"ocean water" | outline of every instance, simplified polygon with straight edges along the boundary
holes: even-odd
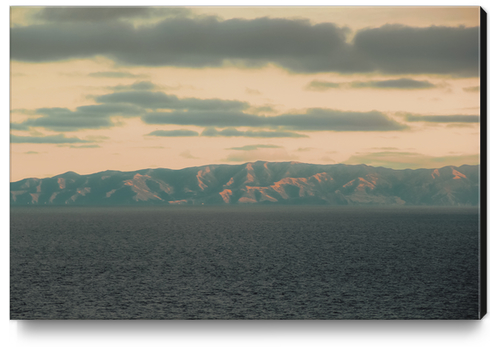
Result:
[[[10,254],[10,319],[477,319],[479,306],[478,208],[366,208],[311,206],[219,207],[11,207]]]

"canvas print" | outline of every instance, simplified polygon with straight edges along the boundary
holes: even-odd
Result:
[[[482,224],[481,125],[481,32],[486,12],[476,7],[18,7],[11,7],[10,40],[10,314],[11,320],[112,319],[202,320],[479,319],[486,313],[482,239],[486,225]]]

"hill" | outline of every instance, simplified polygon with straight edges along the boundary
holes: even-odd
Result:
[[[130,172],[108,171],[85,175],[70,172],[44,179],[30,178],[10,183],[10,205],[157,205],[174,204],[191,205],[214,204],[316,204],[339,205],[427,205],[446,206],[479,205],[479,166],[464,165],[459,167],[449,166],[437,169],[398,170],[364,165],[321,165],[292,162],[257,162],[238,165],[211,165],[174,170],[168,169],[147,169]]]

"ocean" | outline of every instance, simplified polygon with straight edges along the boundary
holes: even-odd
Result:
[[[266,319],[270,320],[369,319],[478,319],[479,303],[479,214],[477,208],[402,207],[256,206],[68,207],[10,207],[10,318],[16,320],[57,319]]]

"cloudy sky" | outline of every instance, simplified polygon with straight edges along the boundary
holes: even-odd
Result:
[[[324,164],[365,164],[399,169],[441,167],[447,165],[478,164],[480,150],[479,7],[288,7],[100,8],[12,7],[10,41],[11,71],[10,98],[11,181],[29,177],[47,177],[70,171],[85,174],[111,169],[125,171],[162,167],[175,169],[208,164],[235,164],[258,160],[302,162]]]

